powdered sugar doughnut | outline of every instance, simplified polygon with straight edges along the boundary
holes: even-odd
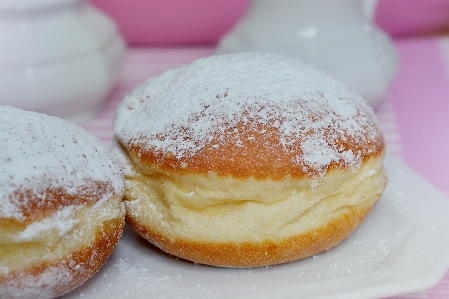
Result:
[[[121,168],[113,156],[104,149],[100,142],[79,127],[58,118],[5,106],[0,107],[0,298],[51,298],[59,296],[79,286],[98,271],[112,252],[122,233],[124,225],[124,207],[121,201],[124,193],[124,180]]]
[[[372,110],[359,95],[349,91],[340,83],[299,61],[280,56],[250,53],[241,53],[208,57],[150,79],[128,95],[117,110],[114,126],[118,152],[125,168],[127,219],[137,232],[152,243],[171,254],[200,263],[220,266],[239,267],[263,266],[287,262],[303,258],[334,246],[349,235],[365,217],[383,192],[387,180],[383,164],[385,144]]]

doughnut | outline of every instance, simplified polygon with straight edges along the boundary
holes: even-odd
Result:
[[[0,105],[0,298],[53,298],[66,293],[81,285],[96,273],[109,257],[122,234],[125,222],[125,208],[122,201],[124,194],[124,174],[116,158],[94,137],[90,135],[80,127],[58,118],[38,113]]]
[[[298,60],[272,54],[234,53],[203,58],[176,69],[169,70],[148,80],[128,94],[117,109],[114,119],[115,152],[125,172],[125,192],[126,220],[142,237],[169,254],[201,264],[224,267],[259,267],[285,263],[305,258],[331,248],[349,236],[365,218],[382,194],[387,182],[387,176],[383,164],[386,149],[384,140],[373,111],[359,95],[346,89],[342,84]]]

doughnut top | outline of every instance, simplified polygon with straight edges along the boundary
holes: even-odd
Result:
[[[84,204],[92,205],[101,203],[114,195],[121,195],[124,191],[124,180],[122,170],[116,161],[104,148],[100,142],[80,127],[58,118],[6,106],[0,106],[0,218],[21,222],[28,222],[36,218],[41,218],[54,212],[60,211],[64,208]]]
[[[137,161],[162,169],[203,173],[214,172],[220,175],[267,177],[302,176],[322,175],[332,167],[349,167],[356,166],[369,156],[383,152],[385,147],[382,135],[376,124],[374,112],[359,95],[348,90],[340,83],[330,78],[321,71],[304,64],[298,60],[270,54],[240,53],[213,56],[195,61],[189,65],[169,71],[148,80],[130,93],[119,106],[114,122],[114,130],[117,139]]]

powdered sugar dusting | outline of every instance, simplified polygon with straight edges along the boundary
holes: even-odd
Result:
[[[52,229],[57,229],[59,237],[63,236],[74,228],[81,220],[74,219],[74,215],[75,207],[69,206],[57,212],[53,215],[40,221],[34,222],[27,226],[26,229],[18,234],[15,239],[18,241],[23,241],[27,242],[34,241],[36,238],[37,240],[41,237],[40,235]]]
[[[16,220],[23,221],[25,216],[21,207],[26,206],[30,200],[39,200],[37,206],[44,205],[48,198],[48,190],[61,190],[68,195],[84,194],[88,192],[108,192],[109,196],[101,195],[88,197],[93,201],[104,200],[110,197],[113,193],[122,194],[124,187],[122,170],[113,156],[108,153],[100,142],[79,127],[58,118],[5,106],[0,106],[0,218],[11,218]],[[89,182],[106,182],[109,187],[96,190],[92,187],[85,189]],[[67,196],[65,200],[69,201],[71,197]],[[71,205],[70,201],[62,204]]]
[[[3,283],[0,292],[0,298],[3,298],[2,293],[6,298],[29,299],[43,299],[54,298],[56,295],[54,290],[54,286],[65,285],[73,280],[69,268],[53,266],[48,268],[37,276],[25,273],[20,275],[18,279],[9,280],[5,283]]]
[[[351,166],[360,163],[361,154],[350,149],[341,148],[336,140],[342,136],[348,136],[355,140],[363,141],[379,138],[380,133],[375,127],[374,115],[371,109],[360,96],[347,90],[343,85],[327,76],[322,72],[293,59],[275,55],[248,53],[220,55],[198,60],[191,64],[174,70],[170,70],[157,77],[151,78],[128,95],[118,109],[114,125],[115,134],[122,143],[128,145],[144,144],[148,149],[170,152],[178,159],[193,156],[215,138],[214,147],[220,147],[225,129],[234,128],[241,122],[256,131],[260,124],[273,126],[279,134],[278,139],[285,152],[299,153],[291,162],[300,164],[311,170],[322,171],[332,162],[341,161]],[[244,135],[237,131],[235,146],[242,146],[244,140],[240,140]],[[302,140],[300,147],[296,146],[298,140]]]

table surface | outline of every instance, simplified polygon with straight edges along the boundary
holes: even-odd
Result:
[[[449,198],[449,36],[435,36],[431,37],[416,37],[394,41],[401,58],[401,65],[397,77],[388,91],[380,105],[374,110],[378,116],[387,144],[388,150],[415,171],[437,189]],[[106,99],[102,108],[93,118],[80,124],[88,131],[97,137],[106,145],[110,144],[112,137],[112,118],[117,107],[127,93],[151,76],[157,75],[168,69],[181,66],[191,62],[196,59],[214,54],[214,47],[202,47],[200,48],[133,48],[129,49],[125,64],[119,76],[117,83]],[[449,299],[449,270],[434,287],[417,293],[401,295],[393,298],[399,299],[412,298]]]

